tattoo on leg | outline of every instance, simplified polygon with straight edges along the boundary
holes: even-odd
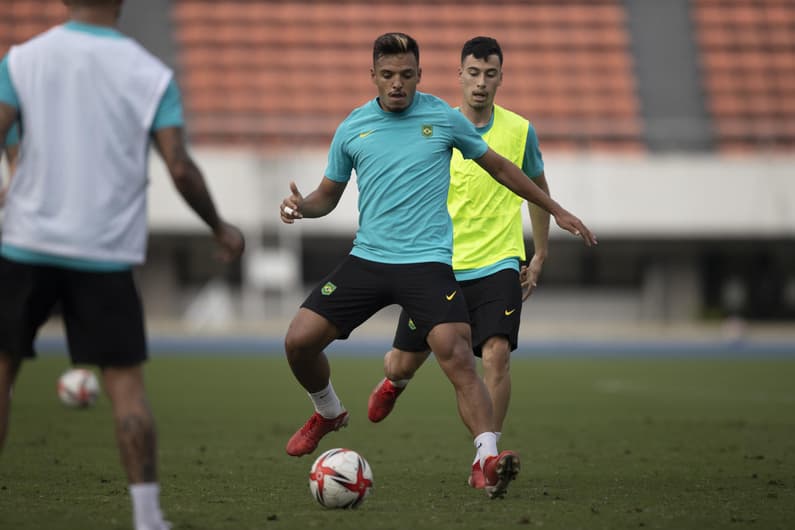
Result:
[[[21,360],[18,358],[13,358],[0,352],[0,450],[2,450],[8,431],[8,423],[10,411],[11,395],[12,387],[20,368]]]
[[[157,447],[154,420],[145,402],[142,408],[118,418],[117,423],[117,437],[123,465],[127,473],[130,483],[151,482],[157,482]]]

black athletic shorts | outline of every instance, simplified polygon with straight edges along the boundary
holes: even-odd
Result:
[[[55,306],[59,302],[66,333],[70,357],[75,364],[91,364],[101,366],[126,366],[138,364],[147,358],[144,322],[141,300],[135,285],[132,271],[110,272],[89,272],[51,266],[24,264],[0,257],[0,350],[17,357],[35,357],[34,340],[39,329],[49,318]]]
[[[483,344],[492,336],[503,336],[510,342],[511,352],[517,348],[522,306],[522,294],[518,271],[507,269],[479,279],[459,282],[469,310],[469,318],[472,330],[472,341],[474,354],[481,358]],[[427,351],[429,347],[424,336],[416,332],[410,313],[404,309],[401,313],[392,346],[398,349],[411,352]]]
[[[313,290],[302,305],[329,320],[338,330],[340,339],[346,339],[352,331],[381,309],[392,304],[398,304],[411,314],[417,331],[424,339],[433,327],[440,323],[453,322],[468,322],[467,309],[450,265],[434,262],[407,264],[387,264],[369,261],[350,255]]]

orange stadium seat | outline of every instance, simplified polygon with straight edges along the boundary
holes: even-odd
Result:
[[[49,2],[43,3],[38,0],[10,0],[10,2],[3,2],[3,19],[0,23],[0,57],[4,56],[12,45],[20,43],[53,26],[65,22],[67,15],[66,7],[60,2]]]
[[[257,2],[184,0],[175,2],[172,14],[179,54],[180,76],[194,140],[218,144],[230,142],[246,143],[326,145],[337,123],[354,107],[374,97],[373,87],[367,80],[372,42],[378,34],[399,29],[413,35],[420,42],[423,73],[421,88],[456,104],[459,90],[455,79],[461,46],[466,39],[481,33],[498,37],[506,53],[506,83],[501,92],[500,103],[532,119],[546,148],[587,149],[594,145],[623,151],[644,149],[625,14],[618,0],[601,0],[560,5],[552,3],[503,2],[462,7],[452,0],[405,3],[352,1]]]
[[[693,15],[701,56],[702,74],[708,109],[712,116],[719,150],[730,152],[748,152],[762,149],[777,151],[795,148],[795,103],[795,3],[787,0],[756,0],[752,3],[741,0],[693,0]]]
[[[356,106],[372,98],[375,91],[367,79],[373,38],[386,31],[402,30],[419,40],[424,77],[420,88],[457,104],[459,96],[456,74],[462,42],[480,33],[498,38],[506,52],[505,81],[499,103],[528,117],[535,124],[544,149],[642,151],[645,145],[625,11],[620,0],[597,0],[562,3],[512,1],[462,5],[454,0],[416,0],[408,3],[357,0],[247,1],[174,0],[171,14],[178,53],[178,69],[193,141],[218,145],[326,145],[339,121]],[[705,69],[724,79],[736,71],[738,58],[731,51],[736,24],[768,25],[769,37],[761,44],[792,48],[791,26],[795,13],[788,4],[766,0],[764,10],[746,9],[734,16],[726,16],[709,1],[693,12],[696,21],[723,31],[705,40],[718,51],[716,57],[704,55]],[[0,52],[65,19],[66,11],[60,1],[43,4],[38,0],[10,0],[0,24]],[[765,63],[764,70],[779,72],[772,95],[790,92],[795,79],[780,72],[794,71],[790,58],[775,56]],[[756,106],[767,109],[775,102],[772,96]],[[792,98],[781,97],[778,105],[791,105]],[[738,82],[737,90],[758,89]],[[711,80],[705,86],[717,88]]]

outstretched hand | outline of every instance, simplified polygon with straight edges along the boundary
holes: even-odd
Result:
[[[222,220],[218,228],[214,231],[215,240],[219,247],[218,257],[222,262],[227,263],[233,262],[240,258],[245,248],[245,242],[244,237],[239,228]]]
[[[295,220],[303,218],[303,216],[300,210],[303,203],[303,197],[293,180],[290,184],[291,195],[285,198],[280,205],[280,215],[282,222],[289,224],[293,224]]]
[[[596,237],[581,220],[569,212],[564,210],[562,213],[554,216],[555,220],[559,227],[569,232],[578,237],[582,238],[588,247],[599,244]]]

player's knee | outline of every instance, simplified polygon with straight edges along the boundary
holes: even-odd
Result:
[[[511,351],[510,344],[505,337],[500,336],[498,337],[492,337],[483,345],[482,352],[482,358],[484,370],[489,369],[502,373],[508,371],[510,366],[510,355]]]
[[[308,333],[292,329],[285,335],[284,348],[288,361],[293,362],[299,362],[315,356],[319,353],[320,349],[315,346],[315,342]]]
[[[302,308],[290,324],[285,336],[284,347],[287,358],[290,363],[299,362],[316,358],[326,346],[339,336],[339,331],[327,320],[319,315]]]
[[[107,394],[114,406],[128,402],[140,402],[145,400],[145,392],[142,366],[140,364],[132,366],[112,367],[103,367],[102,372],[103,386]]]
[[[401,350],[393,349],[385,357],[384,371],[387,378],[391,380],[410,379],[424,362],[428,358],[429,352],[406,352]]]
[[[442,358],[437,354],[437,358],[448,374],[452,373],[459,374],[468,374],[476,377],[477,375],[475,362],[471,347],[465,341],[451,347],[448,353]]]
[[[284,341],[284,349],[288,359],[299,358],[305,350],[306,346],[309,341],[309,335],[306,326],[297,322],[298,318],[296,318],[291,323],[286,333]]]
[[[289,360],[301,358],[302,344],[301,338],[294,333],[288,332],[285,337],[284,342],[284,350],[286,355]]]

